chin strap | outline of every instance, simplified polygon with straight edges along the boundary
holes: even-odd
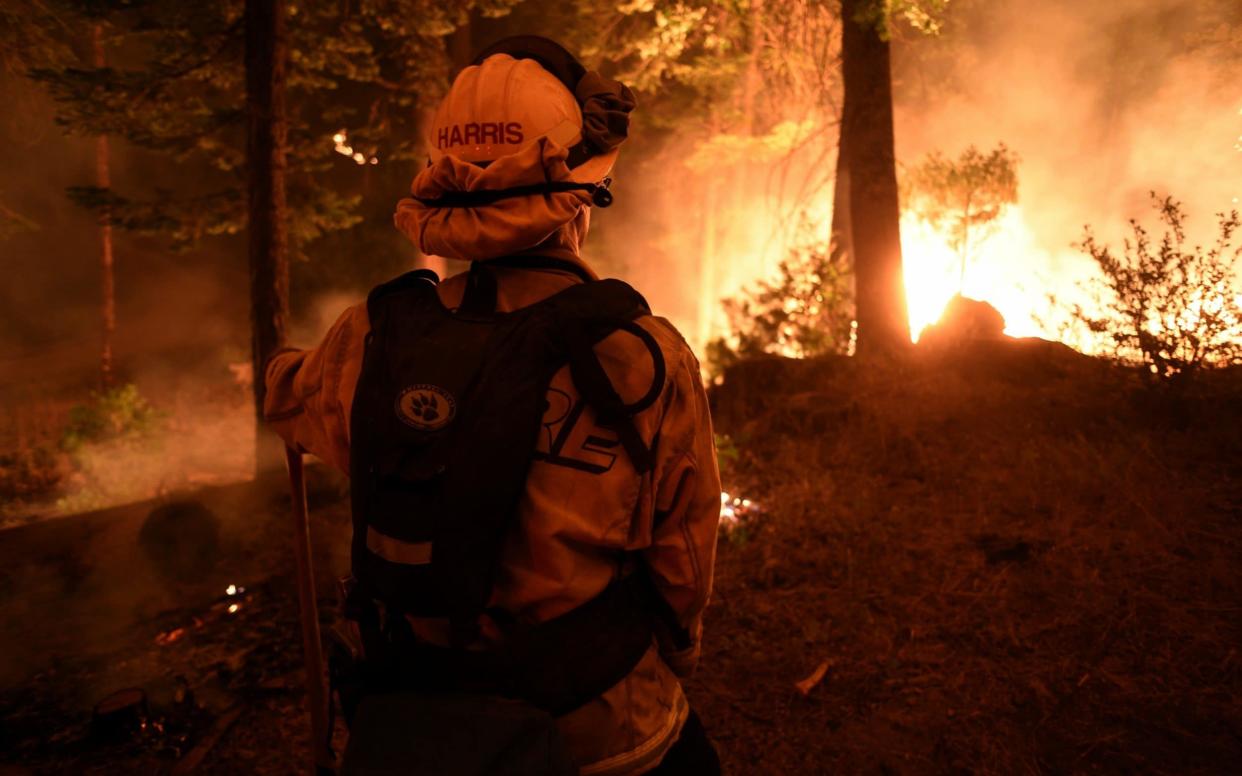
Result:
[[[530,184],[499,189],[486,189],[471,191],[449,191],[436,198],[413,197],[425,207],[440,208],[465,208],[486,206],[503,199],[540,194],[549,194],[576,191],[587,191],[591,196],[592,204],[597,207],[605,208],[612,204],[613,196],[610,190],[611,178],[606,178],[599,183],[581,183],[565,181]]]

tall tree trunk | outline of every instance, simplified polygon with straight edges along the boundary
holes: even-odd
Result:
[[[910,344],[908,317],[903,279],[894,142],[889,44],[880,34],[883,22],[859,22],[860,9],[865,11],[880,0],[842,0],[844,106],[840,145],[848,177],[849,227],[853,253],[859,352],[892,351],[903,349]]]
[[[849,169],[847,164],[848,156],[845,145],[848,138],[844,130],[844,109],[840,121],[838,150],[834,183],[833,207],[829,253],[831,263],[835,266],[843,266],[852,261],[853,249],[850,209]]]
[[[104,389],[111,387],[114,381],[113,358],[113,343],[116,325],[113,246],[112,239],[111,212],[105,208],[99,214],[100,245],[102,338],[100,361],[101,382]],[[110,189],[110,153],[108,135],[102,134],[96,137],[95,155],[96,173],[96,187],[105,190]],[[92,33],[93,63],[96,68],[106,67],[102,24],[95,23]]]
[[[252,356],[256,421],[256,471],[260,473],[277,468],[283,459],[275,438],[262,425],[265,384],[263,368],[268,358],[285,343],[288,313],[289,273],[285,183],[287,123],[285,105],[285,72],[287,55],[284,0],[245,0],[245,54],[248,125],[247,150],[249,181],[248,249],[251,289]]]

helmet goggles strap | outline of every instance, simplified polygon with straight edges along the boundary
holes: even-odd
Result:
[[[504,199],[541,194],[549,194],[576,191],[587,191],[591,196],[593,205],[603,208],[609,206],[613,200],[613,196],[609,188],[612,178],[605,178],[601,183],[580,183],[568,181],[556,181],[534,184],[529,184],[498,189],[484,189],[472,191],[451,191],[434,198],[413,197],[423,205],[432,208],[463,208],[487,206]]]

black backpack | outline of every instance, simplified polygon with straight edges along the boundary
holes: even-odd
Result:
[[[516,518],[546,406],[545,394],[556,371],[568,363],[577,389],[596,412],[599,424],[614,430],[638,472],[651,468],[653,455],[635,429],[632,417],[656,401],[664,385],[665,369],[657,342],[635,322],[650,311],[641,295],[621,280],[586,280],[528,307],[505,313],[495,313],[495,279],[486,265],[475,263],[461,308],[451,312],[439,300],[434,272],[412,272],[375,289],[367,299],[371,326],[351,414],[351,467],[353,523],[352,570],[361,596],[379,602],[390,613],[449,618],[457,647],[477,637],[477,622],[487,609],[503,544]],[[552,621],[521,632],[501,657],[457,654],[444,658],[437,689],[451,689],[489,675],[493,685],[474,689],[521,697],[558,714],[602,692],[629,672],[651,644],[652,633],[644,595],[633,585],[614,585],[596,600]],[[621,328],[644,341],[655,364],[655,377],[648,394],[630,405],[620,400],[594,354],[593,345]],[[423,676],[437,661],[425,654],[419,659]],[[456,672],[462,681],[443,676]]]

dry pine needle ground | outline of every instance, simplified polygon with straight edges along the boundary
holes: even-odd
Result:
[[[690,689],[734,773],[884,773],[1235,772],[1242,759],[1242,686],[1238,650],[1242,633],[1242,408],[1241,375],[1220,375],[1186,396],[1145,389],[1134,376],[1057,350],[1023,353],[997,350],[925,356],[905,365],[769,362],[733,370],[716,394],[719,430],[733,437],[740,455],[725,467],[725,479],[768,507],[761,524],[741,539],[722,542],[702,669]],[[794,685],[827,661],[830,669],[805,697]]]

